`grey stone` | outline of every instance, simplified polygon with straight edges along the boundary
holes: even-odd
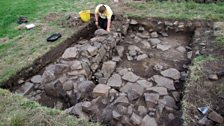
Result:
[[[138,84],[136,83],[131,83],[129,82],[121,88],[120,89],[121,93],[122,92],[128,93],[129,90],[134,90],[141,96],[144,92],[144,88]]]
[[[182,46],[180,46],[176,48],[179,52],[185,53],[186,52],[186,48]]]
[[[41,75],[35,75],[37,76],[33,76],[31,79],[32,84],[33,83],[37,83],[37,84],[41,83],[43,79],[42,79]]]
[[[171,47],[172,46],[168,45],[157,44],[157,49],[159,49],[163,51],[169,50]]]
[[[130,24],[133,25],[137,25],[138,23],[136,20],[132,19],[131,18]]]
[[[146,110],[145,106],[140,105],[139,107],[138,105],[138,111],[140,116],[145,116],[147,113],[147,108]]]
[[[71,70],[78,70],[82,69],[82,65],[80,61],[76,60],[74,61],[73,62],[73,63],[71,67]]]
[[[129,71],[127,68],[126,68],[119,70],[118,73],[122,76]]]
[[[114,119],[119,120],[121,119],[122,115],[116,111],[112,111],[112,115]]]
[[[119,56],[113,56],[112,59],[112,61],[118,62],[122,60],[121,59]]]
[[[129,47],[128,45],[128,50],[131,51],[137,51],[138,52],[142,50],[138,47],[134,45],[130,45]]]
[[[158,37],[158,33],[156,32],[152,32],[151,35],[152,38],[157,38]]]
[[[82,104],[82,110],[85,112],[90,112],[91,110],[91,108],[90,108],[92,105],[92,103],[88,101],[84,101]]]
[[[140,116],[134,113],[133,112],[131,117],[132,118],[130,118],[134,125],[140,125],[140,124],[142,120]]]
[[[166,103],[165,105],[171,108],[178,109],[178,106],[177,108],[176,103],[174,99],[170,96],[164,96],[163,99]]]
[[[148,91],[153,91],[159,93],[159,95],[162,95],[160,96],[164,95],[168,95],[167,88],[161,87],[152,87],[145,89]]]
[[[210,114],[209,112],[208,118],[215,122],[222,124],[224,121],[223,117],[221,115],[214,111],[213,110]]]
[[[137,83],[141,86],[145,88],[149,88],[152,87],[153,84],[151,84],[153,83],[146,80],[138,80]]]
[[[110,87],[104,84],[98,84],[93,90],[93,94],[96,96],[107,96],[109,91]]]
[[[124,47],[122,46],[116,46],[116,48],[117,52],[120,57],[123,57],[124,49]]]
[[[144,97],[147,105],[149,107],[154,107],[157,103],[158,105],[159,95],[158,93],[144,93]]]
[[[150,49],[151,47],[150,43],[149,42],[144,40],[145,41],[141,41],[142,45],[143,43],[143,48]]]
[[[116,65],[116,62],[112,61],[106,61],[108,62],[104,62],[102,68],[102,72],[104,76],[104,77],[108,78],[112,73],[115,69]]]
[[[193,51],[189,51],[188,53],[187,51],[187,58],[190,59],[191,59],[193,55]]]
[[[179,102],[180,100],[180,93],[176,91],[172,92],[172,94],[176,102]]]
[[[81,81],[78,85],[78,90],[82,92],[83,93],[87,93],[92,92],[92,91],[95,86],[95,84],[91,81]]]
[[[156,83],[160,86],[166,87],[167,89],[171,90],[175,90],[174,84],[173,80],[157,75],[154,75],[153,78]]]
[[[129,103],[129,101],[127,97],[125,96],[119,96],[114,102],[113,104],[119,104],[120,103],[124,105],[128,105]]]
[[[174,79],[175,80],[179,80],[180,78],[180,73],[177,69],[173,68],[169,68],[169,69],[162,71],[161,73],[164,77],[168,77]]]
[[[161,41],[160,40],[156,38],[151,38],[153,39],[149,39],[151,43],[152,46],[156,46],[156,45],[161,43]]]
[[[138,99],[140,95],[139,94],[136,90],[132,89],[129,89],[127,93],[128,95],[128,99],[131,101]]]
[[[108,35],[108,32],[106,30],[102,29],[99,29],[95,31],[94,34],[96,36],[101,36]]]
[[[147,56],[149,55],[143,54],[138,56],[137,57],[137,61],[143,60],[149,57]]]
[[[153,66],[153,69],[158,72],[162,71],[164,68],[164,66],[160,64],[157,64]]]
[[[77,103],[74,107],[73,105],[71,113],[75,115],[78,115],[80,119],[89,120],[89,118],[87,114],[82,111],[82,104],[84,103],[81,102],[79,103]]]
[[[121,77],[119,74],[113,74],[109,79],[107,85],[112,87],[113,88],[120,88],[122,86],[122,82]]]
[[[122,80],[123,79],[130,82],[136,82],[139,78],[140,77],[136,75],[132,72],[128,72],[126,73],[122,76]]]
[[[88,45],[87,50],[91,56],[93,56],[97,55],[98,51],[98,48],[94,46],[89,46]]]
[[[144,27],[140,26],[138,30],[138,31],[143,32],[145,30]]]
[[[63,89],[66,91],[72,90],[73,88],[73,83],[75,83],[71,80],[69,80],[64,83],[63,84]]]
[[[26,82],[26,83],[22,85],[19,89],[16,90],[17,93],[22,93],[20,94],[26,95],[30,93],[34,86],[34,84],[29,82]]]
[[[67,49],[66,49],[63,55],[62,56],[63,59],[76,58],[76,57],[78,53],[78,51],[76,47],[71,47]]]
[[[118,112],[123,115],[127,114],[128,109],[126,108],[128,107],[124,107],[127,105],[124,106],[120,104],[119,103],[116,107]]]
[[[141,38],[144,39],[149,39],[150,37],[150,36],[148,32],[144,31],[143,33],[137,33],[136,35]]]
[[[169,113],[168,116],[169,120],[171,120],[175,119],[175,117],[173,113]]]
[[[127,58],[129,61],[133,60],[133,57],[132,57],[128,55],[127,54]]]
[[[54,108],[58,109],[62,109],[63,107],[63,103],[58,101],[54,107]]]
[[[168,37],[168,34],[165,32],[161,32],[161,35],[164,37]]]
[[[209,119],[205,116],[203,118],[198,121],[198,124],[203,126],[206,125],[206,121]]]
[[[127,114],[131,116],[133,112],[134,107],[135,106],[131,104],[131,105],[128,106],[128,109]]]
[[[208,78],[211,80],[214,80],[215,81],[219,79],[217,75],[218,74],[209,74]]]
[[[155,118],[149,117],[151,116],[146,115],[143,119],[141,125],[139,126],[157,126],[157,124]]]

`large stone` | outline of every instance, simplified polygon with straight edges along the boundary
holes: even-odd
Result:
[[[174,84],[173,80],[157,75],[154,75],[153,77],[154,81],[159,85],[157,86],[161,86],[165,87],[170,90],[175,90]]]
[[[89,118],[87,114],[83,112],[82,108],[82,104],[84,103],[81,102],[79,103],[77,103],[74,107],[73,105],[71,113],[77,116],[79,116],[80,119],[89,120]]]
[[[125,73],[129,72],[128,68],[124,68],[124,69],[121,68],[117,70],[119,74],[119,75],[123,76]]]
[[[71,70],[78,70],[82,69],[82,65],[80,61],[76,60],[74,61],[73,62],[73,63],[71,67]]]
[[[99,29],[95,31],[94,34],[96,36],[101,36],[108,35],[108,32],[106,30],[102,29]]]
[[[76,47],[71,47],[67,49],[66,49],[63,55],[62,56],[63,59],[76,58],[76,57],[78,53],[78,51]]]
[[[90,108],[92,105],[92,103],[88,101],[84,101],[82,104],[82,110],[85,112],[90,112],[91,110],[91,108]]]
[[[152,46],[156,46],[156,45],[161,43],[161,41],[160,40],[156,38],[154,38],[150,39],[150,41]]]
[[[163,99],[166,103],[165,105],[171,108],[178,109],[178,106],[177,108],[176,103],[174,99],[170,96],[164,96]]]
[[[112,61],[106,61],[108,62],[104,62],[102,68],[102,72],[104,76],[104,77],[108,78],[112,73],[115,69],[116,65],[116,62]]]
[[[133,25],[137,25],[138,23],[136,20],[132,19],[131,18],[130,24]]]
[[[179,52],[184,53],[186,52],[186,48],[182,46],[180,46],[176,48]]]
[[[124,49],[124,47],[122,46],[116,46],[116,48],[117,52],[120,57],[123,57]]]
[[[144,92],[144,88],[138,84],[136,83],[131,83],[129,82],[121,88],[120,89],[121,93],[122,92],[128,93],[129,90],[134,90],[141,96]]]
[[[149,57],[147,56],[149,55],[143,54],[138,56],[137,57],[137,61],[143,60]]]
[[[143,44],[143,48],[150,49],[151,47],[150,43],[147,41],[142,41],[141,43]]]
[[[91,56],[93,56],[97,55],[98,51],[98,48],[94,46],[89,46],[88,45],[87,50]]]
[[[151,116],[146,115],[143,119],[141,125],[139,126],[157,126],[157,124],[155,118],[149,117]]]
[[[88,93],[92,92],[92,91],[95,86],[95,84],[91,81],[81,81],[78,85],[78,90],[82,92],[83,93]]]
[[[180,78],[180,73],[177,69],[173,68],[169,68],[169,69],[162,71],[161,73],[164,77],[168,77],[174,79],[175,80],[179,80]]]
[[[119,74],[113,74],[109,79],[107,85],[112,87],[113,88],[120,88],[122,86],[122,82],[121,77]]]
[[[136,90],[132,89],[130,89],[130,91],[129,89],[127,93],[128,95],[128,99],[131,101],[138,99],[140,95],[139,94]]]
[[[37,76],[33,76],[31,79],[32,84],[33,83],[37,83],[37,84],[41,83],[43,79],[42,79],[41,75],[35,75]]]
[[[71,80],[69,80],[64,83],[63,84],[63,89],[66,91],[72,90],[73,88],[73,83],[75,83]]]
[[[136,82],[139,78],[140,77],[136,75],[132,72],[128,72],[124,74],[122,78],[123,79],[130,82]]]
[[[145,89],[148,91],[153,91],[159,93],[159,95],[168,95],[167,88],[163,87],[152,87]]]
[[[57,97],[65,96],[66,94],[65,90],[63,90],[63,87],[59,80],[55,80],[57,81],[54,81],[50,83],[44,84],[44,89],[47,95]]]
[[[96,96],[107,96],[109,91],[110,87],[104,84],[98,84],[93,90],[93,94]]]
[[[157,44],[157,49],[159,49],[163,51],[165,51],[171,48],[171,47],[172,46],[168,45]]]
[[[141,86],[145,88],[149,88],[152,87],[153,84],[151,84],[153,83],[146,80],[138,80],[137,83]]]
[[[158,105],[159,95],[158,93],[144,93],[145,100],[148,107],[152,107],[153,108],[157,103]]]
[[[119,96],[114,102],[113,104],[117,104],[121,103],[123,105],[128,105],[129,103],[129,101],[127,97],[125,96]]]
[[[158,37],[158,33],[156,32],[152,32],[151,35],[152,38],[157,38]]]
[[[224,123],[224,119],[221,115],[214,111],[213,110],[210,114],[209,112],[208,118],[211,119],[211,120],[221,124]]]
[[[140,124],[142,120],[140,116],[134,113],[133,113],[131,117],[132,118],[130,118],[134,125],[140,125]]]

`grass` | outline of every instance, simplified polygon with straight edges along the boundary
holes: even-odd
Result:
[[[41,107],[38,103],[31,101],[18,95],[13,94],[5,90],[1,89],[0,90],[0,126],[47,126],[45,125],[52,126],[99,126],[99,124],[95,123],[91,123],[85,120],[78,119],[73,116],[71,116],[62,111],[54,109],[50,109],[45,107]]]

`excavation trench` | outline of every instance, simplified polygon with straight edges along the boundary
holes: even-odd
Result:
[[[184,83],[187,79],[188,73],[188,66],[191,62],[192,58],[197,55],[198,51],[203,52],[203,45],[199,45],[196,40],[200,37],[206,37],[203,32],[209,30],[210,23],[198,21],[178,21],[180,22],[146,19],[137,21],[123,18],[114,20],[111,35],[99,30],[93,36],[94,25],[89,26],[91,30],[85,30],[80,40],[79,34],[75,35],[79,38],[72,38],[69,47],[65,45],[60,53],[55,52],[59,57],[49,57],[52,62],[42,69],[38,69],[39,73],[35,72],[32,77],[24,76],[15,82],[20,82],[9,88],[14,92],[21,93],[28,98],[36,101],[45,106],[53,108],[62,109],[71,114],[76,116],[109,125],[122,125],[126,126],[139,125],[155,125],[178,126],[182,124],[181,116],[182,114],[180,105]]]

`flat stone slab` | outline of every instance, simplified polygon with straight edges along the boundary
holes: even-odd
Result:
[[[67,49],[66,49],[63,55],[62,56],[63,59],[76,58],[76,57],[78,53],[78,51],[76,47],[71,47]]]
[[[171,47],[170,45],[166,45],[158,44],[157,47],[157,49],[159,49],[163,51],[169,50]]]
[[[35,75],[37,76],[33,76],[31,79],[31,82],[34,83],[38,84],[41,83],[43,79],[41,75]]]
[[[143,87],[145,88],[149,88],[152,87],[153,83],[146,80],[138,80],[137,83]]]
[[[136,82],[139,78],[140,77],[136,75],[132,72],[128,72],[124,74],[122,78],[123,79],[130,82]]]
[[[96,96],[107,96],[110,88],[108,85],[102,84],[98,84],[93,90],[93,94]]]
[[[159,85],[157,86],[161,86],[165,87],[170,90],[175,90],[174,84],[173,80],[157,75],[154,75],[153,77],[154,81]]]
[[[136,83],[131,83],[129,82],[121,88],[120,89],[121,93],[122,92],[128,93],[130,89],[131,90],[135,90],[140,96],[144,93],[144,88],[138,84]]]
[[[112,73],[115,69],[116,65],[116,62],[112,61],[106,61],[108,62],[104,62],[102,68],[102,70],[104,77],[108,78]]]
[[[32,89],[33,89],[34,85],[33,83],[27,82],[26,83],[22,85],[19,89],[16,90],[17,93],[21,93],[21,94],[25,95],[29,94]]]
[[[177,69],[173,68],[169,68],[169,69],[162,71],[161,73],[164,77],[168,77],[174,79],[175,80],[179,80],[180,78],[180,73]]]
[[[122,85],[122,80],[120,75],[118,74],[113,74],[109,79],[107,85],[112,87],[113,88],[120,88]]]
[[[151,117],[147,115],[143,118],[143,119],[140,126],[157,126],[157,122],[156,122],[155,118]]]
[[[151,40],[150,38],[151,45],[155,46],[156,45],[161,43],[161,41],[160,40],[156,38],[152,38]]]

